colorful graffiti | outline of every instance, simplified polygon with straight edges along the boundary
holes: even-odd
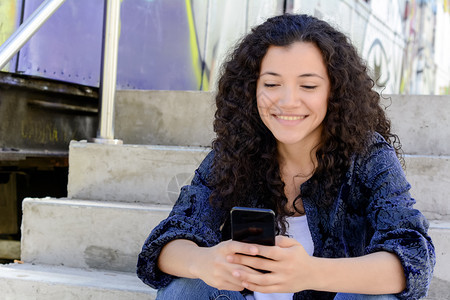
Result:
[[[405,36],[407,43],[405,48],[404,61],[402,72],[402,82],[400,88],[400,93],[412,94],[423,93],[430,94],[434,92],[434,80],[435,66],[433,54],[434,52],[434,25],[436,22],[436,11],[435,4],[430,1],[415,1],[407,2],[405,9]]]

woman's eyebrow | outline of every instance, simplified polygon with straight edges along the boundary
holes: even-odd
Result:
[[[306,74],[302,74],[297,77],[318,77],[322,79],[324,79],[323,77],[316,73],[304,73]]]
[[[268,71],[263,73],[262,74],[261,72],[260,77],[265,75],[280,76],[282,75],[279,74],[274,72]]]
[[[323,77],[316,73],[304,73],[306,74],[301,74],[297,77],[317,77],[323,79],[324,79]],[[261,73],[259,77],[261,77],[265,75],[269,75],[276,76],[280,77],[281,75],[275,72],[270,71],[266,71],[268,72]]]

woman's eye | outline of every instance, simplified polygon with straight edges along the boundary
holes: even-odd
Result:
[[[279,86],[278,84],[264,83],[264,86],[269,88]]]
[[[307,89],[312,90],[316,88],[318,86],[308,85],[302,85],[301,87],[305,89]]]

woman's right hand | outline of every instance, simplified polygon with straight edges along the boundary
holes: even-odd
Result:
[[[230,240],[229,240],[220,243],[212,247],[198,247],[199,254],[192,263],[190,270],[193,276],[202,280],[210,286],[223,290],[240,291],[244,289],[242,285],[242,280],[233,275],[233,272],[243,270],[246,272],[258,274],[258,272],[244,265],[237,265],[229,261],[232,261],[231,256],[237,253],[256,253],[257,249],[253,245]]]

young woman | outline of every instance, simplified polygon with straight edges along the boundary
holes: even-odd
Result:
[[[169,217],[155,228],[146,241],[139,257],[137,273],[143,282],[159,290],[158,297],[164,299],[273,299],[417,299],[426,295],[435,262],[434,248],[427,233],[428,223],[420,212],[412,208],[413,200],[399,160],[398,138],[390,131],[390,123],[379,103],[379,94],[372,90],[373,82],[367,74],[367,68],[346,36],[325,22],[306,15],[284,15],[272,18],[255,28],[237,46],[224,66],[216,97],[217,110],[214,125],[217,136],[212,146],[213,150],[200,165],[190,186],[184,187]],[[235,206],[271,208],[276,214],[278,233],[275,247],[230,241],[229,210]],[[270,273],[261,273],[254,269],[264,269]]]

